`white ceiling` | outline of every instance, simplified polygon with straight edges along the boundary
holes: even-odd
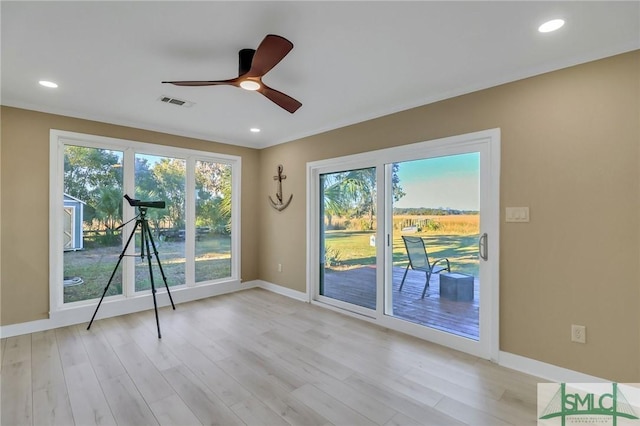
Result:
[[[258,148],[274,145],[438,100],[565,67],[640,48],[640,2],[309,2],[1,2],[1,104]],[[259,94],[228,86],[192,88],[160,84],[164,80],[215,80],[237,77],[239,49],[256,47],[269,32],[290,39],[296,47],[263,79],[266,84],[299,100],[304,106],[291,115]],[[560,16],[567,24],[556,33],[540,34],[536,29],[543,21]],[[162,94],[196,103],[189,109],[157,101]],[[59,83],[58,89],[45,89],[36,83],[44,78]],[[258,135],[248,132],[251,126],[263,129]]]

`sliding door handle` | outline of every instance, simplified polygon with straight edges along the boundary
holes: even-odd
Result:
[[[479,238],[478,247],[479,255],[483,260],[487,261],[488,259],[488,235],[489,234],[485,233]]]

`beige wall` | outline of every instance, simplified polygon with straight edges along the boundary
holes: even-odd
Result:
[[[508,206],[530,206],[532,222],[525,224],[505,223],[501,213],[500,269],[500,350],[620,382],[640,382],[640,51],[626,54],[508,84],[376,119],[263,150],[259,180],[261,210],[259,232],[259,278],[297,291],[305,291],[306,162],[498,127],[502,130],[501,165],[501,212]],[[267,207],[266,197],[276,190],[271,176],[280,162],[286,171],[285,192],[295,194],[291,207],[281,213]],[[581,324],[587,326],[587,345],[570,343],[570,324]],[[277,263],[283,263],[283,272],[277,272]]]
[[[241,156],[242,160],[242,235],[242,267],[241,276],[244,281],[258,279],[258,254],[255,239],[257,228],[254,212],[257,208],[258,195],[254,184],[258,180],[259,158],[260,153],[256,150],[90,121],[6,107],[2,107],[2,149],[0,174],[1,190],[1,261],[0,292],[2,293],[0,323],[6,325],[48,318],[49,306],[49,244],[48,240],[49,178],[49,151],[50,129],[56,129],[90,134]]]

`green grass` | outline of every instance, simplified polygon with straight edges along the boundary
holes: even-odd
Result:
[[[120,246],[89,249],[75,252],[64,252],[64,277],[82,277],[85,284],[64,288],[64,302],[92,299],[100,297],[117,262],[121,250]],[[424,237],[430,259],[449,258],[452,270],[477,276],[478,272],[477,245],[478,235],[417,233],[412,235]],[[325,235],[325,243],[328,249],[335,254],[337,264],[331,266],[336,269],[349,269],[375,264],[376,260],[375,248],[370,245],[370,237],[376,233],[372,231],[328,231]],[[196,242],[196,282],[227,277],[231,274],[231,240],[229,236],[213,235]],[[176,241],[156,243],[168,286],[181,285],[185,283],[184,242]],[[136,266],[136,291],[150,289],[150,283],[147,263],[139,258],[135,260]],[[400,233],[395,231],[393,243],[393,265],[402,267],[406,266],[408,261]],[[122,264],[114,278],[107,295],[122,294]],[[153,260],[154,281],[157,287],[163,287],[164,283],[154,258]],[[135,245],[139,254],[139,244]]]
[[[84,284],[64,288],[64,299],[65,303],[101,297],[121,253],[121,245],[109,247],[92,248],[80,251],[64,253],[64,277],[82,277]],[[231,241],[230,236],[213,235],[202,238],[196,242],[196,255],[195,278],[197,282],[222,278],[230,276],[231,272],[231,262],[230,255]],[[185,284],[185,270],[184,241],[156,241],[159,256],[169,287]],[[142,259],[138,256],[135,260],[136,291],[145,290],[151,288],[147,259]],[[108,296],[122,294],[122,277],[123,265],[121,264],[116,273],[107,293]],[[164,287],[164,282],[154,255],[152,259],[154,282],[156,287]],[[136,240],[136,254],[140,253],[140,243]]]
[[[477,254],[477,244],[479,235],[460,235],[454,234],[448,235],[444,234],[432,235],[428,233],[416,233],[410,235],[423,237],[431,261],[441,258],[448,258],[451,264],[452,271],[470,274],[476,276],[478,275],[479,265]],[[335,269],[348,269],[371,265],[375,265],[376,261],[375,247],[370,246],[370,236],[375,235],[375,231],[328,231],[325,235],[325,243],[328,253],[335,255],[337,264],[331,266]],[[404,267],[409,263],[400,232],[394,232],[393,245],[393,265]]]

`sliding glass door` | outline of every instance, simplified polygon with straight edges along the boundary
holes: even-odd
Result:
[[[492,130],[308,164],[308,229],[310,242],[308,268],[311,301],[367,316],[381,325],[487,358],[496,358],[498,350],[498,310],[499,130]]]
[[[392,243],[389,265],[391,269],[391,285],[387,295],[387,315],[447,333],[475,340],[479,340],[480,264],[479,250],[480,230],[480,153],[475,152],[403,161],[390,165],[397,180],[402,186],[401,197],[391,197],[391,225],[389,231]]]
[[[359,312],[376,309],[377,286],[376,269],[377,264],[376,247],[376,235],[377,225],[376,206],[377,198],[376,167],[346,170],[320,174],[318,182],[320,196],[318,201],[320,210],[318,226],[320,262],[318,296],[331,303]]]

